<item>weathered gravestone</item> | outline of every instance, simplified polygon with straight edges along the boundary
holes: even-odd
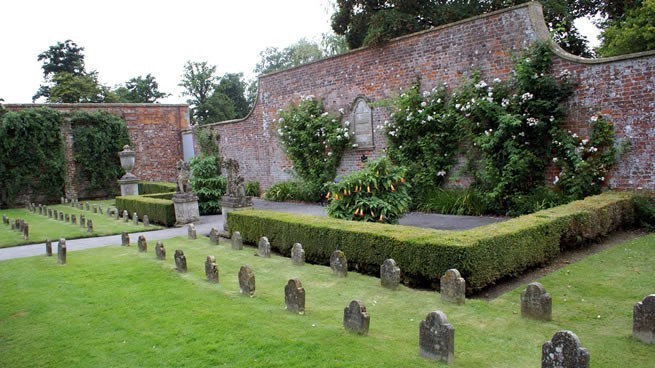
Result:
[[[9,220],[6,215],[3,214],[2,218],[3,224],[7,225],[9,224]]]
[[[210,255],[206,257],[205,268],[205,273],[207,281],[215,283],[219,283],[219,272],[217,266],[215,257],[211,255]]]
[[[334,275],[342,277],[347,277],[347,272],[348,266],[347,259],[344,253],[339,250],[335,250],[330,258],[330,266]]]
[[[296,313],[303,315],[305,311],[305,291],[300,280],[296,279],[290,279],[285,287],[285,306],[287,310],[291,312]]]
[[[127,210],[124,210],[123,213],[123,221],[127,223],[129,220],[129,214]]]
[[[59,221],[64,221],[64,213],[60,211],[59,214]]]
[[[50,239],[46,239],[45,246],[46,252],[46,256],[52,256],[52,243]]]
[[[655,344],[655,294],[650,294],[644,298],[641,302],[636,303],[633,309],[633,337],[648,344]]]
[[[146,239],[144,235],[140,235],[138,238],[137,244],[138,246],[138,251],[141,252],[147,252],[147,243]]]
[[[98,209],[98,213],[101,215],[103,215],[103,208],[99,206]]]
[[[343,323],[345,329],[351,331],[355,332],[362,335],[366,335],[368,333],[370,321],[370,317],[366,309],[365,305],[361,302],[357,300],[353,300],[344,310],[344,314]]]
[[[258,244],[258,254],[260,257],[269,258],[271,257],[271,246],[269,241],[267,237],[261,237]]]
[[[67,255],[66,240],[62,238],[61,238],[58,243],[58,248],[57,246],[58,252],[58,264],[66,264],[67,260]]]
[[[43,208],[41,204],[39,204],[38,209],[39,215],[43,215]]]
[[[145,227],[149,227],[150,225],[149,217],[148,215],[144,215],[143,218],[143,226]]]
[[[121,235],[121,245],[124,246],[129,246],[130,244],[130,238],[128,232],[122,232]]]
[[[252,270],[249,265],[245,265],[240,267],[238,275],[239,284],[241,293],[252,297],[255,293],[255,276]]]
[[[209,233],[209,237],[210,243],[214,245],[218,245],[219,241],[219,233],[217,229],[213,227],[212,227]]]
[[[93,204],[92,207],[92,212],[94,213],[98,213],[98,208],[96,204]]]
[[[56,210],[53,210],[53,219],[57,220],[58,218],[58,210],[54,209]]]
[[[67,212],[65,215],[65,222],[70,223],[71,221],[70,216]]]
[[[400,268],[396,266],[395,260],[391,259],[386,259],[380,267],[380,282],[383,287],[391,289],[395,289],[399,286],[400,282]]]
[[[90,209],[90,204],[91,203],[87,202],[86,201],[85,206],[86,211],[89,211]]]
[[[77,218],[75,214],[72,214],[71,217],[71,223],[74,225],[78,224],[77,223]]]
[[[62,195],[62,197],[60,197],[60,204],[65,204],[65,199]]]
[[[85,215],[81,214],[80,217],[80,227],[82,228],[86,227],[86,222]]]
[[[114,214],[113,212],[115,219],[116,220],[120,220],[120,213],[118,209],[114,209]]]
[[[454,361],[454,335],[455,331],[453,326],[449,323],[447,317],[442,311],[436,310],[428,314],[425,320],[420,322],[419,333],[419,353],[421,357],[451,363]]]
[[[48,207],[47,213],[48,211],[48,216],[49,218],[53,218],[53,213],[52,209],[49,209]]]
[[[156,258],[159,260],[165,260],[166,258],[166,251],[162,241],[158,241],[155,248]]]
[[[27,223],[23,223],[23,232],[22,230],[23,235],[23,239],[26,240],[29,238],[29,224]]]
[[[589,368],[589,363],[590,357],[588,351],[584,348],[580,346],[579,338],[573,332],[564,330],[555,333],[550,341],[543,344],[542,351],[541,368]]]
[[[194,240],[197,238],[197,233],[195,227],[195,225],[191,223],[191,224],[188,225],[188,238]]]
[[[134,212],[133,215],[133,224],[136,226],[138,226],[138,216],[137,212]]]
[[[454,269],[448,269],[440,280],[440,290],[441,300],[450,303],[460,304],[460,305],[465,303],[465,291],[466,285],[465,281],[461,276],[458,270]]]
[[[243,248],[243,243],[241,235],[239,231],[235,231],[232,235],[231,241],[232,247],[232,249],[237,250],[242,250]]]
[[[92,219],[88,219],[87,222],[87,232],[92,233],[93,231],[93,224]]]
[[[521,304],[521,316],[525,318],[529,318],[537,320],[550,321],[552,318],[552,299],[549,293],[547,293],[543,285],[537,282],[529,284],[525,290],[521,292],[520,298]]]
[[[176,268],[176,271],[183,273],[187,273],[187,263],[186,258],[183,251],[178,249],[177,251],[176,249],[174,256]]]
[[[291,250],[291,254],[292,264],[296,265],[301,266],[305,264],[305,252],[301,244],[299,243],[294,243]]]

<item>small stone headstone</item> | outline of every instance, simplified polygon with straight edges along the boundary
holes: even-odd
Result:
[[[461,276],[458,270],[454,269],[448,269],[440,280],[440,288],[441,300],[446,302],[458,304],[465,304],[465,280]]]
[[[65,199],[62,195],[62,197],[60,197],[60,204],[64,204],[65,203]]]
[[[29,224],[25,223],[23,225],[23,232],[22,230],[23,235],[23,239],[26,240],[29,238]]]
[[[219,282],[219,274],[217,266],[215,257],[211,255],[210,255],[206,257],[205,268],[205,273],[207,281],[217,283]]]
[[[65,215],[65,221],[68,223],[72,222],[71,221],[70,215],[67,212]]]
[[[193,224],[189,224],[188,227],[188,238],[194,240],[197,238],[197,234],[196,232],[195,225]]]
[[[48,216],[49,218],[53,218],[53,213],[52,209],[48,209],[47,212],[48,210]]]
[[[87,222],[87,232],[92,233],[93,231],[93,224],[92,219],[88,219]]]
[[[370,321],[370,317],[368,313],[364,304],[357,300],[353,300],[344,310],[344,315],[343,324],[345,329],[351,331],[364,335],[368,334],[369,327]]]
[[[258,254],[260,257],[269,258],[271,257],[271,246],[269,241],[267,237],[261,237],[258,244]]]
[[[86,211],[89,211],[90,209],[90,204],[91,203],[87,202],[85,204]]]
[[[46,252],[46,256],[52,256],[52,243],[50,239],[46,239],[45,246]]]
[[[123,213],[123,220],[124,222],[128,222],[129,220],[129,215],[127,210],[124,210]]]
[[[380,268],[380,275],[381,285],[386,288],[395,289],[399,286],[400,282],[400,268],[396,266],[395,260],[391,259],[386,259]]]
[[[144,235],[140,235],[138,238],[138,251],[141,252],[147,252],[147,243],[146,239]]]
[[[588,351],[584,348],[580,346],[579,338],[571,331],[562,330],[555,333],[550,341],[543,344],[542,351],[541,368],[589,368],[589,363],[590,357]]]
[[[219,241],[219,233],[217,229],[213,227],[212,227],[209,233],[209,235],[210,243],[214,245],[218,245]]]
[[[232,249],[237,250],[242,250],[243,248],[243,243],[241,235],[239,231],[235,231],[232,235],[231,241],[232,245]]]
[[[175,251],[174,260],[175,258],[176,271],[183,273],[187,273],[187,265],[186,258],[183,252],[183,251],[179,249]]]
[[[454,361],[454,327],[448,321],[446,316],[442,311],[436,310],[428,314],[425,320],[420,322],[419,333],[419,353],[421,357],[451,363]]]
[[[63,212],[59,212],[59,221],[64,221],[64,214]]]
[[[296,313],[303,315],[305,312],[305,291],[300,280],[296,279],[290,279],[284,289],[285,295],[285,306],[287,310],[291,312]]]
[[[115,220],[120,220],[120,211],[119,213],[118,209],[114,209],[113,216],[114,214]]]
[[[633,337],[647,344],[655,344],[655,294],[650,294],[644,298],[641,302],[636,303],[633,309]]]
[[[130,244],[130,238],[128,232],[122,232],[121,235],[121,245],[124,246],[129,246]]]
[[[42,215],[43,213],[43,209],[41,205],[42,204],[39,204],[38,209],[39,215]]]
[[[347,272],[348,266],[347,259],[344,253],[340,250],[335,250],[330,258],[330,266],[332,270],[333,274],[342,277],[347,277]]]
[[[99,206],[98,209],[98,213],[101,215],[103,215],[103,208]]]
[[[138,216],[137,212],[134,212],[133,215],[133,224],[136,226],[138,226]]]
[[[301,266],[305,264],[305,252],[301,244],[299,243],[294,243],[291,249],[291,254],[292,264],[296,265]]]
[[[78,224],[77,223],[77,218],[75,214],[72,214],[71,217],[71,223],[74,225]]]
[[[241,293],[252,297],[255,293],[255,276],[250,266],[244,265],[246,266],[241,266],[239,272],[238,276],[240,289]]]
[[[156,244],[155,250],[156,254],[156,258],[159,260],[165,260],[166,258],[166,251],[162,241],[158,241]]]
[[[145,227],[149,227],[150,225],[149,219],[148,215],[144,215],[143,218],[143,226]]]
[[[80,217],[80,227],[82,228],[86,227],[86,222],[85,215],[81,214]]]
[[[526,290],[522,291],[520,296],[521,306],[521,316],[525,318],[529,318],[537,320],[550,321],[552,318],[552,299],[549,293],[547,293],[543,285],[535,281],[527,286]]]
[[[66,264],[67,260],[67,255],[66,240],[62,238],[59,241],[57,249],[58,249],[58,264]]]
[[[53,210],[53,218],[56,220],[58,220],[58,210],[54,209],[56,210]]]
[[[93,204],[92,208],[93,212],[94,213],[98,213],[98,208],[96,204]]]

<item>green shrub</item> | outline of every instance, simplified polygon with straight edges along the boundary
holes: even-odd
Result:
[[[174,205],[172,201],[167,199],[154,198],[146,196],[119,196],[115,198],[116,200],[116,207],[120,212],[127,210],[130,216],[135,212],[141,217],[144,215],[148,215],[150,222],[160,224],[166,226],[170,226],[174,225],[176,220],[175,215]]]
[[[407,191],[408,185],[404,177],[407,170],[403,167],[392,165],[390,159],[384,158],[368,163],[363,170],[354,172],[343,178],[337,183],[331,185],[326,199],[331,200],[328,210],[329,216],[346,220],[387,223],[396,223],[399,217],[409,210],[410,197]]]
[[[330,256],[336,248],[344,251],[348,259],[349,269],[378,276],[380,265],[388,258],[395,259],[403,273],[403,281],[406,285],[438,288],[440,276],[450,268],[457,268],[466,280],[469,293],[479,290],[503,278],[516,275],[529,268],[545,264],[557,255],[561,248],[577,246],[606,235],[620,226],[633,223],[633,212],[630,193],[607,193],[506,221],[464,231],[443,231],[395,225],[357,222],[321,217],[253,210],[232,212],[227,215],[229,228],[240,232],[245,242],[256,243],[261,236],[267,236],[273,248],[288,256],[293,243],[299,242],[303,245],[308,263],[328,264]]]
[[[169,192],[167,193],[158,193],[141,195],[139,196],[146,198],[162,199],[171,200],[176,193],[177,192]]]
[[[639,194],[641,195],[635,195],[632,202],[635,209],[635,217],[637,224],[641,227],[650,231],[655,230],[655,197],[647,195]]]
[[[192,172],[190,181],[194,192],[199,198],[199,209],[201,215],[221,213],[221,198],[225,195],[227,187],[227,179],[221,175],[220,160],[215,156],[207,156],[203,155],[192,158],[189,163]]]
[[[281,202],[288,201],[319,202],[323,196],[323,186],[315,183],[309,183],[302,181],[289,181],[287,182],[283,182],[277,183],[270,187],[264,194],[264,198],[268,200]]]
[[[139,182],[138,184],[139,190],[139,194],[143,195],[159,193],[163,193],[176,192],[177,190],[177,184],[168,182]]]
[[[257,181],[250,181],[245,183],[245,191],[247,196],[259,197],[260,193],[260,183]]]
[[[487,212],[484,203],[477,192],[472,189],[452,189],[434,188],[423,193],[421,197],[417,200],[416,207],[419,211],[456,215],[471,215],[478,216]]]

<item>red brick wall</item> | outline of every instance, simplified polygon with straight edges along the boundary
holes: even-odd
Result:
[[[402,88],[406,88],[419,79],[426,90],[438,83],[445,83],[454,88],[474,70],[478,68],[486,79],[506,78],[511,71],[513,63],[512,57],[537,40],[549,39],[539,3],[529,3],[524,5],[459,22],[397,39],[382,47],[359,49],[346,54],[288,70],[260,77],[257,103],[249,116],[242,120],[215,123],[208,126],[221,134],[220,148],[223,156],[239,160],[245,179],[259,181],[264,189],[277,182],[290,179],[291,164],[279,146],[275,133],[279,109],[284,109],[302,96],[313,95],[323,100],[327,110],[335,112],[342,108],[349,114],[356,97],[364,97],[373,103],[379,103],[397,96]],[[614,172],[609,185],[624,189],[640,187],[654,189],[655,175],[651,158],[654,152],[648,141],[654,134],[655,106],[653,89],[655,85],[655,53],[631,58],[594,61],[579,60],[559,50],[555,63],[555,74],[568,68],[581,83],[571,103],[570,126],[584,133],[584,124],[572,123],[578,121],[587,121],[592,114],[601,111],[610,116],[616,125],[619,137],[631,137],[633,148]],[[374,134],[375,146],[373,151],[348,150],[338,171],[343,174],[362,166],[359,159],[363,153],[372,158],[384,155],[384,136],[377,129]],[[389,118],[387,109],[381,107],[373,107],[373,127],[379,125]]]
[[[188,105],[140,104],[8,104],[3,106],[12,111],[37,107],[47,107],[62,112],[85,111],[106,111],[120,116],[126,123],[133,147],[136,152],[136,163],[133,172],[141,181],[174,181],[177,175],[176,162],[183,157],[181,132],[189,128],[188,113]],[[83,185],[75,184],[73,180],[75,169],[72,157],[72,147],[73,139],[70,124],[65,124],[62,128],[66,144],[67,169],[66,196],[83,198],[93,194],[84,192]]]

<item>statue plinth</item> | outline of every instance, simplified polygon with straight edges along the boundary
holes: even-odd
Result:
[[[192,192],[188,192],[184,193],[177,193],[173,195],[172,200],[173,201],[176,219],[175,226],[182,226],[189,223],[195,222],[200,220],[198,201],[198,197]]]
[[[250,196],[236,196],[238,197],[228,195],[221,198],[222,216],[224,227],[223,231],[221,231],[219,235],[225,238],[231,238],[231,233],[228,227],[227,217],[229,212],[252,208],[252,201]]]
[[[121,196],[135,195],[139,195],[138,186],[139,181],[137,177],[130,173],[126,173],[122,178],[118,180],[121,190]]]

